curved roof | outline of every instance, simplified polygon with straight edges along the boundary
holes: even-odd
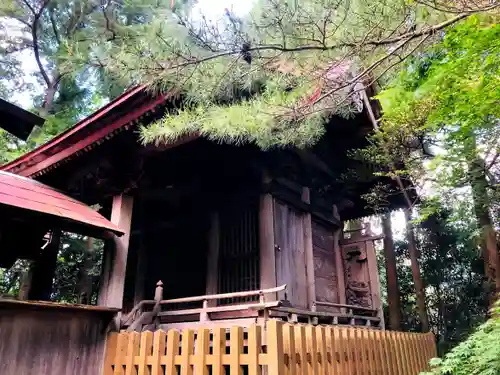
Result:
[[[83,203],[72,198],[46,185],[34,180],[6,172],[0,170],[0,207],[5,206],[36,213],[58,219],[61,224],[61,229],[64,229],[65,224],[74,228],[88,228],[102,232],[109,231],[121,236],[125,232],[116,225],[112,223],[96,211]]]
[[[133,125],[137,124],[143,116],[165,102],[165,95],[151,98],[144,86],[139,86],[130,89],[75,125],[39,147],[0,167],[1,170],[29,177],[37,177],[80,154],[88,151],[122,131],[128,129]]]

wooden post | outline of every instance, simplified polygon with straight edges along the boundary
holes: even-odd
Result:
[[[33,265],[31,283],[28,295],[28,299],[33,300],[49,300],[52,293],[53,282],[60,242],[61,232],[57,229],[53,229],[51,234],[50,243],[43,249],[42,249],[38,258],[34,260]]]
[[[269,194],[263,194],[260,198],[259,229],[260,261],[260,289],[272,288],[276,286],[276,270],[275,251],[274,228],[273,197]],[[266,297],[266,301],[271,301],[277,299],[277,294],[268,294]],[[269,179],[266,175],[263,180],[264,183],[268,183]]]
[[[146,259],[147,259],[144,246],[143,246],[142,241],[137,249],[137,259],[135,280],[134,293],[134,305],[137,305],[140,301],[144,300],[145,284],[145,277],[147,270],[147,264]]]
[[[104,272],[101,284],[98,303],[103,306],[118,308],[122,309],[123,303],[124,287],[131,225],[133,204],[133,197],[122,194],[113,198],[111,218],[111,222],[119,226],[125,233],[120,237],[112,235],[112,246],[106,246],[103,268]]]
[[[378,311],[378,315],[380,319],[381,328],[384,329],[384,321],[383,310],[381,301],[380,282],[379,273],[377,263],[375,250],[373,241],[371,239],[365,243],[365,248],[367,259],[372,298],[372,308]],[[369,224],[366,224],[366,236],[373,236]]]
[[[314,268],[313,240],[312,237],[312,220],[310,212],[305,212],[303,218],[304,226],[303,224],[304,232],[304,248],[306,264],[306,268],[308,289],[308,306],[311,310],[316,299],[315,279]],[[310,189],[307,187],[303,187],[302,192],[302,201],[305,203],[310,204]]]
[[[206,288],[206,294],[210,295],[218,293],[218,272],[219,250],[219,215],[217,212],[213,212],[210,217],[209,244],[207,263]],[[217,301],[215,300],[208,301],[208,307],[212,307],[216,306]]]
[[[340,245],[340,242],[342,238],[342,234],[343,228],[342,229],[343,221],[340,222],[341,227],[335,230],[333,236],[333,249],[335,256],[335,264],[337,276],[338,293],[339,299],[338,304],[346,304],[346,294],[345,277],[343,261],[342,249]],[[340,220],[340,216],[337,208],[335,204],[333,207],[333,217]]]

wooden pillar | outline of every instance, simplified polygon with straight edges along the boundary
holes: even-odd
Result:
[[[376,254],[373,240],[368,240],[365,244],[365,248],[367,259],[369,276],[370,280],[370,286],[372,301],[372,308],[378,311],[378,315],[380,319],[381,328],[384,329],[384,321],[383,310],[381,301],[380,282],[379,274],[376,257]],[[369,224],[366,224],[366,236],[369,237],[373,236]]]
[[[259,236],[260,258],[260,288],[263,289],[271,288],[276,286],[276,270],[274,228],[274,216],[273,207],[274,201],[272,195],[267,193],[260,196],[259,221]],[[266,294],[266,300],[275,300],[278,295]],[[269,182],[267,178],[264,178],[264,183]]]
[[[216,211],[210,215],[209,243],[208,255],[207,259],[206,290],[206,294],[218,294],[218,272],[219,250],[219,235],[220,233],[219,228],[219,215]],[[210,300],[207,304],[211,307],[216,305],[216,300]]]
[[[107,245],[104,250],[105,251],[103,263],[103,275],[101,282],[99,297],[98,301],[99,305],[121,309],[123,305],[123,300],[127,260],[131,226],[133,203],[133,197],[122,194],[113,198],[111,218],[112,222],[122,229],[125,233],[120,237],[113,235],[111,241],[107,241]]]
[[[147,263],[146,250],[141,242],[137,249],[137,259],[135,279],[134,292],[134,306],[138,304],[140,301],[144,300],[145,284],[145,277],[147,270]]]
[[[56,267],[57,257],[59,249],[61,233],[59,229],[53,229],[51,235],[49,244],[40,251],[38,258],[34,260],[31,276],[30,288],[28,294],[28,300],[49,300],[52,293],[54,275]]]
[[[313,306],[316,299],[315,277],[314,270],[314,257],[313,250],[312,227],[312,220],[310,212],[306,212],[303,217],[304,222],[303,226],[304,230],[304,247],[306,263],[306,268],[308,288],[308,307],[311,309]],[[310,204],[310,191],[308,187],[303,187],[302,192],[302,201],[305,203]]]
[[[333,234],[333,249],[335,257],[335,262],[337,277],[338,293],[339,299],[338,304],[346,304],[346,297],[345,274],[343,260],[342,247],[340,246],[340,242],[342,238],[343,227],[343,223],[344,222],[340,221],[340,228],[336,229]],[[333,209],[333,218],[340,220],[340,216],[338,213],[337,207],[334,204]]]

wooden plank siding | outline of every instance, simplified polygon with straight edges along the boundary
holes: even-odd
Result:
[[[102,373],[107,324],[113,312],[77,311],[70,309],[63,309],[35,307],[0,308],[0,375],[26,375],[39,374],[62,375],[97,375]]]
[[[339,303],[339,293],[336,256],[334,252],[334,234],[332,228],[313,219],[312,223],[313,243],[314,265],[314,272],[316,289],[316,301],[335,303]],[[328,310],[329,308],[325,307],[321,307],[317,310]]]
[[[304,243],[304,224],[303,215],[289,206],[280,202],[275,200],[274,205],[274,232],[276,248],[276,277],[277,285],[287,284],[287,289],[286,296],[283,291],[278,297],[283,300],[287,300],[295,307],[308,308],[308,284],[306,268],[306,257]]]
[[[265,330],[259,325],[251,325],[246,329],[234,326],[227,330],[220,327],[211,330],[207,328],[177,330],[149,332],[131,332],[113,333],[108,341],[104,371],[104,375],[132,374],[165,375],[189,374],[238,375],[242,374],[255,375],[293,375],[304,374],[327,375],[416,375],[428,369],[428,361],[436,355],[435,339],[432,333],[423,334],[382,331],[377,330],[292,324],[271,320]]]

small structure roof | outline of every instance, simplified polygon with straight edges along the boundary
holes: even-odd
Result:
[[[61,224],[61,229],[65,229],[65,226],[80,228],[89,228],[102,232],[109,231],[121,236],[123,232],[119,227],[112,223],[90,207],[50,187],[32,179],[26,178],[6,172],[0,171],[0,207],[11,207],[21,210],[30,211],[57,219]]]
[[[0,98],[0,127],[17,137],[23,140],[27,140],[31,132],[35,125],[41,126],[45,120],[38,116]]]

